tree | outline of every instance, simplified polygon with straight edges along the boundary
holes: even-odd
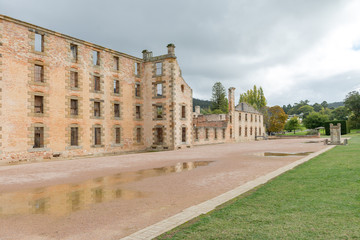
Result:
[[[304,126],[309,129],[314,129],[318,127],[323,127],[325,122],[329,120],[329,117],[320,113],[314,112],[313,112],[309,114],[303,121]]]
[[[310,113],[314,111],[313,107],[309,105],[304,105],[298,109],[299,114],[303,113],[303,117],[306,118]]]
[[[258,89],[255,84],[253,87],[254,88],[246,91],[248,92],[240,94],[240,98],[239,103],[244,102],[245,102],[251,105],[256,109],[258,110],[262,110],[266,105],[267,103],[262,87],[261,87]]]
[[[289,105],[283,105],[283,107],[282,107],[285,113],[288,114],[288,113],[292,108],[291,104],[287,104]]]
[[[360,95],[358,91],[353,91],[349,93],[348,93],[345,99],[344,104],[345,102],[345,107],[354,114],[355,117],[358,118],[360,117]]]
[[[270,134],[272,132],[279,132],[283,130],[284,128],[285,123],[288,117],[280,106],[274,106],[270,108],[269,108],[266,114],[264,114],[265,122],[267,129],[268,134]]]
[[[337,108],[332,111],[331,114],[330,119],[333,120],[347,120],[348,118],[349,113],[347,109],[343,106],[341,106]]]
[[[221,110],[222,113],[227,113],[228,111],[228,101],[226,97],[226,94],[224,86],[219,82],[217,82],[213,85],[212,92],[211,105],[210,107],[212,111],[217,110],[215,109]]]
[[[300,114],[301,112],[299,110],[302,106],[307,105],[308,105],[309,101],[310,100],[301,100],[300,103],[295,103],[293,107],[289,110],[288,114],[292,115],[293,114]]]
[[[300,128],[300,122],[298,118],[298,117],[294,116],[296,117],[292,117],[291,119],[287,121],[285,125],[285,129],[288,131],[294,131],[294,135],[296,132],[296,130]]]
[[[321,104],[323,108],[326,108],[324,109],[328,108],[328,104],[327,101],[323,101]]]
[[[350,114],[349,119],[351,128],[359,128],[360,126],[360,95],[358,91],[353,91],[349,93],[348,93],[345,99],[344,103],[346,108],[349,110]]]
[[[312,104],[314,105],[312,106],[315,112],[318,112],[322,110],[323,106],[321,104],[317,103],[314,103],[316,104]]]

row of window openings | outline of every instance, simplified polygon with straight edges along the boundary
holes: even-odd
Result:
[[[44,146],[44,127],[35,127],[34,132],[34,143],[33,148],[43,148]],[[70,132],[71,136],[70,137],[70,145],[73,146],[79,146],[79,128],[77,127],[71,127]],[[102,131],[100,127],[96,127],[93,129],[94,133],[94,145],[101,145],[102,143]],[[162,144],[163,142],[163,128],[156,128],[156,138],[155,143],[158,144]],[[120,127],[116,127],[115,130],[115,144],[120,144],[121,142],[121,131]],[[141,128],[136,128],[136,139],[137,143],[141,143],[141,139],[142,133]],[[182,142],[185,143],[186,141],[186,127],[182,127]]]
[[[43,148],[44,146],[44,127],[35,127],[34,130],[34,143],[33,148]],[[70,132],[71,136],[70,137],[70,145],[73,146],[79,146],[79,128],[77,127],[71,127]],[[95,127],[93,131],[94,131],[94,145],[101,145],[102,141],[101,136],[101,128],[99,127]],[[120,144],[121,142],[121,131],[120,127],[116,127],[115,130],[115,144]],[[141,130],[142,129],[138,128],[136,130],[136,134],[137,142],[141,142]]]
[[[207,128],[205,128],[205,139],[209,139],[209,129]],[[195,139],[198,140],[199,138],[199,132],[197,127],[195,130]],[[218,137],[217,130],[218,129],[214,128],[214,139],[217,139]],[[222,129],[222,138],[225,139],[226,133],[226,129]]]
[[[156,128],[155,131],[156,136],[155,140],[155,144],[162,144],[163,142],[163,128]],[[187,134],[186,127],[182,127],[181,132],[181,139],[182,143],[186,143],[186,136]]]
[[[35,82],[44,82],[44,70],[42,65],[35,65]],[[78,76],[78,72],[72,71],[70,71],[70,84],[72,88],[78,88],[79,86]],[[99,76],[95,76],[93,77],[94,81],[94,91],[101,91],[101,81]],[[120,93],[120,81],[118,80],[114,80],[113,83],[113,91],[116,95]],[[156,86],[156,96],[163,96],[163,84],[161,83],[157,83]],[[141,97],[141,86],[139,83],[135,84],[135,96],[137,97]]]
[[[206,128],[205,131],[205,139],[209,139],[209,129]],[[198,140],[199,138],[198,129],[195,129],[195,139]],[[217,139],[217,131],[214,127],[214,138]],[[248,134],[248,130],[246,126],[245,129],[245,138]],[[253,129],[251,126],[250,128],[250,135],[251,137],[253,133]],[[222,130],[223,140],[225,137],[225,129]],[[241,126],[239,129],[239,136],[241,136]],[[232,136],[232,129],[230,129],[230,139]],[[255,135],[257,135],[257,129],[255,126]],[[261,128],[259,128],[259,135],[261,135]]]
[[[247,137],[248,135],[248,127],[245,127],[244,136]],[[250,130],[249,135],[252,136],[253,134],[253,127],[250,127]],[[239,136],[243,135],[242,134],[242,129],[243,128],[239,127]],[[255,132],[254,131],[255,135],[255,137],[258,133],[257,132],[257,127],[254,128]],[[261,128],[259,128],[259,135],[261,135]]]
[[[34,96],[34,103],[35,113],[42,114],[44,113],[44,97],[42,96]],[[79,114],[79,110],[78,101],[77,99],[71,99],[70,102],[70,114],[75,116]],[[102,103],[94,101],[94,117],[101,117],[101,104]],[[156,118],[161,119],[163,118],[163,106],[156,106]],[[116,118],[120,118],[120,104],[116,103],[112,106],[114,106],[114,117]],[[141,106],[137,106],[135,107],[136,119],[141,119]],[[182,106],[182,118],[186,118],[186,106]]]
[[[255,122],[257,122],[257,115],[254,115],[250,114],[250,122],[253,122],[253,116],[255,116]],[[248,121],[248,114],[245,114],[245,121]],[[241,114],[239,114],[239,121],[241,121]],[[259,122],[261,122],[261,119],[259,115]]]
[[[44,52],[44,35],[36,33],[35,34],[35,51],[40,52]],[[71,56],[72,60],[76,62],[78,61],[78,46],[75,44],[70,44],[70,48]],[[94,66],[100,66],[100,52],[93,49],[92,54],[92,58],[93,62],[92,62]],[[119,57],[115,56],[113,56],[113,69],[117,72],[120,68],[120,61]],[[157,62],[159,63],[155,63],[156,74],[157,76],[161,76],[163,72],[163,67],[162,62]],[[135,68],[135,72],[134,70],[135,75],[139,75],[140,73],[140,63],[136,62],[134,66]]]

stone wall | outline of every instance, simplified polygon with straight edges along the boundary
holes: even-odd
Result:
[[[191,144],[192,135],[188,133],[186,143],[179,142],[181,135],[181,126],[185,126],[191,132],[192,91],[182,78],[172,45],[166,55],[144,59],[135,57],[14,19],[0,15],[0,60],[1,142],[1,158],[6,161],[31,160],[60,156],[64,157],[143,150],[151,148],[170,149]],[[43,128],[44,143],[42,147],[34,148],[35,127]],[[154,146],[155,131],[159,127],[163,128],[164,142],[158,146]],[[77,145],[71,145],[71,127],[78,127],[79,135]],[[35,109],[35,95],[43,98],[43,113],[37,113]],[[159,105],[163,106],[163,119],[156,119],[154,108]],[[76,100],[78,105],[78,115],[71,115],[71,100]],[[36,39],[40,34],[43,40],[42,51],[35,50]],[[101,143],[95,146],[95,127],[100,129]],[[156,93],[156,83],[163,83],[163,96],[159,97]],[[162,62],[163,71],[160,76],[155,75],[157,62]],[[42,70],[43,82],[37,81],[35,66]],[[100,116],[94,116],[95,103],[100,103]],[[181,108],[184,104],[187,111],[185,120],[181,118]],[[120,116],[115,116],[114,104],[120,105]],[[77,57],[72,56],[71,46],[77,46]],[[119,92],[114,92],[114,81],[119,81]],[[76,72],[78,84],[74,88],[72,78]],[[116,142],[116,129],[120,129],[120,142]],[[94,64],[94,51],[98,52],[99,61]],[[135,96],[135,85],[140,86],[139,96]],[[99,79],[100,89],[95,89],[95,78]],[[138,106],[141,112],[139,119],[135,113]],[[140,129],[140,142],[137,137]],[[139,70],[136,74],[135,67]]]

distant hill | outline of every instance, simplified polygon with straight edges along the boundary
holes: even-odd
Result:
[[[202,100],[194,98],[193,99],[193,111],[195,111],[195,106],[200,106],[201,109],[205,109],[209,107],[210,107],[211,103],[211,101],[207,100]]]
[[[332,103],[328,103],[328,108],[336,108],[342,106],[344,106],[344,102],[334,102]]]

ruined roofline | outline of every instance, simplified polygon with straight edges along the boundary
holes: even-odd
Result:
[[[33,24],[29,23],[16,19],[10,17],[5,15],[0,14],[0,20],[2,20],[10,22],[29,28],[29,30],[36,30],[40,31],[44,33],[50,34],[81,44],[101,50],[106,51],[115,55],[117,55],[132,59],[143,63],[143,59],[120,52],[115,50],[111,49],[92,43],[64,34],[38,26]]]
[[[249,113],[262,114],[252,106],[249,104],[245,102],[243,102],[239,103],[239,104],[235,106],[235,111],[237,111]]]

